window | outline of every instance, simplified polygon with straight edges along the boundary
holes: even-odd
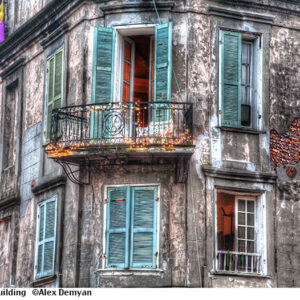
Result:
[[[263,209],[259,197],[235,195],[233,192],[219,191],[217,194],[217,211],[216,254],[216,267],[217,271],[237,273],[263,273],[264,267],[264,260],[263,256],[264,250],[264,238]]]
[[[50,138],[51,120],[51,116],[53,108],[60,108],[62,104],[63,88],[63,51],[62,47],[52,55],[47,59],[47,68],[46,83],[47,81],[46,92],[45,110],[44,119],[44,132],[45,142],[48,143]]]
[[[105,267],[117,269],[155,269],[157,266],[157,210],[158,188],[151,186],[123,186],[121,187],[108,187],[107,192],[108,201],[107,206],[106,234]]]
[[[37,226],[36,249],[35,276],[35,280],[44,277],[49,276],[54,274],[55,251],[56,245],[56,220],[57,216],[56,212],[57,200],[56,196],[44,202],[38,206]]]
[[[260,42],[260,37],[254,34],[241,33],[222,30],[220,36],[220,70],[221,68],[220,76],[221,122],[222,126],[235,127],[256,128],[258,120],[260,117],[258,103],[258,90],[259,80],[258,76],[259,66],[259,55],[261,51]]]
[[[16,111],[18,100],[18,83],[16,83],[6,88],[6,100],[4,109],[5,113],[4,117],[5,121],[3,141],[3,169],[11,167],[15,164],[16,157],[15,150],[16,152],[15,145],[16,147],[14,140],[16,136],[16,132],[17,128],[16,123]]]
[[[135,26],[124,28],[105,28],[101,27],[95,28],[95,42],[93,76],[92,103],[127,103],[128,107],[135,108],[134,114],[127,117],[130,121],[125,124],[125,130],[137,132],[139,128],[144,128],[149,126],[151,121],[160,122],[169,121],[170,107],[167,103],[171,101],[171,81],[172,59],[172,22],[160,25],[143,27],[139,26]],[[116,108],[113,117],[110,111],[98,112],[92,113],[92,122],[91,127],[92,137],[110,137],[113,133],[112,127],[117,119]],[[161,103],[154,107],[150,106],[150,102],[156,102]],[[137,133],[130,135],[134,137]]]

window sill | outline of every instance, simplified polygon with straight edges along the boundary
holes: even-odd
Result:
[[[136,276],[134,275],[143,276],[160,276],[165,272],[161,269],[131,269],[127,270],[117,269],[99,269],[95,272],[99,273],[104,276]]]
[[[223,131],[235,132],[242,133],[253,134],[257,135],[262,134],[266,134],[266,131],[260,131],[252,129],[242,128],[237,128],[221,126],[216,126],[215,128],[221,129]]]
[[[264,275],[248,273],[240,273],[225,271],[227,272],[215,271],[211,270],[209,273],[209,275],[228,276],[245,277],[254,278],[267,279],[271,279],[271,276],[269,275]]]
[[[50,276],[44,277],[37,279],[32,282],[32,286],[34,287],[38,287],[43,286],[46,284],[53,282],[56,280],[56,275],[52,275]]]

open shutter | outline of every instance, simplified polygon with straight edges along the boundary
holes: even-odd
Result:
[[[108,189],[107,223],[106,249],[107,259],[107,268],[128,268],[128,252],[129,230],[130,196],[128,187],[116,187]]]
[[[157,25],[155,29],[155,72],[154,95],[154,102],[171,102],[171,86],[172,64],[172,23],[167,23],[165,24]],[[158,122],[163,121],[168,121],[170,118],[170,104],[157,105],[154,111],[154,121]]]
[[[221,35],[222,41],[221,45],[222,49],[221,54],[221,63],[222,61],[221,70],[221,77],[222,119],[222,125],[232,127],[241,127],[241,47],[241,34],[239,33],[227,31],[221,31]]]
[[[156,222],[157,205],[156,201],[157,195],[157,188],[153,187],[133,187],[132,190],[131,224],[131,251],[130,268],[156,268],[156,228],[157,220]]]
[[[56,197],[53,197],[41,205],[39,209],[39,223],[37,240],[37,253],[36,270],[37,268],[36,278],[40,278],[54,274],[55,247],[56,243]]]
[[[63,49],[60,49],[52,56],[48,59],[47,64],[47,109],[46,132],[46,142],[48,142],[50,137],[51,119],[52,109],[61,107],[62,100],[63,80]]]
[[[115,29],[100,27],[96,27],[94,35],[94,47],[93,70],[92,102],[93,103],[108,103],[113,102],[113,86],[114,70],[115,36]],[[104,107],[99,107],[99,110],[97,110],[91,114],[91,138],[109,138],[112,125],[110,114],[108,107],[104,110],[101,109]]]

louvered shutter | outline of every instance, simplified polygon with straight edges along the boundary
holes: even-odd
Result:
[[[155,29],[155,71],[154,94],[154,102],[171,102],[171,92],[172,58],[172,23],[165,23],[167,24],[157,25]],[[170,104],[160,104],[155,106],[154,113],[154,122],[168,121],[170,118]]]
[[[115,29],[100,27],[96,27],[94,35],[94,47],[93,70],[92,102],[93,103],[108,103],[113,102],[114,63],[115,43]],[[91,114],[91,138],[109,138],[112,126],[111,117],[109,116],[108,105],[103,112],[103,106],[99,106],[99,110],[97,110]]]
[[[132,190],[131,224],[131,244],[130,267],[133,268],[156,268],[156,225],[156,221],[157,205],[156,201],[157,195],[157,188],[153,187],[133,187]]]
[[[221,72],[222,80],[221,78],[222,118],[222,125],[232,127],[241,127],[241,47],[242,44],[241,39],[241,34],[233,32],[225,31],[221,31],[221,35],[222,41],[221,45],[222,49],[221,54]]]
[[[39,208],[39,221],[37,241],[36,277],[39,278],[51,275],[54,273],[55,250],[56,240],[56,197],[53,197],[42,204]]]
[[[51,119],[52,109],[61,107],[62,100],[63,82],[63,49],[60,49],[52,56],[48,59],[47,64],[47,109],[46,132],[46,142],[48,142],[50,137]]]
[[[128,268],[128,263],[129,225],[130,203],[129,187],[115,187],[108,189],[108,195],[107,218],[107,227],[106,246],[106,250],[107,258],[106,267],[111,268]]]

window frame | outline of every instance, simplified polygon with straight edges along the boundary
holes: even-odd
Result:
[[[239,276],[243,276],[249,274],[245,272],[222,271],[218,271],[217,266],[218,241],[217,230],[217,220],[218,222],[217,213],[217,196],[218,192],[222,192],[230,194],[235,196],[235,209],[236,211],[237,198],[242,199],[247,199],[251,200],[255,199],[255,216],[254,220],[255,226],[255,253],[261,254],[261,268],[260,273],[253,273],[253,275],[260,276],[266,276],[268,269],[268,251],[267,234],[268,226],[267,228],[266,209],[266,193],[258,193],[255,191],[252,193],[248,191],[246,192],[236,191],[234,188],[230,189],[228,187],[224,188],[220,187],[214,189],[214,199],[213,212],[214,216],[213,227],[213,249],[214,249],[212,257],[213,259],[212,267],[212,271],[216,273],[220,273],[226,275],[230,274],[234,274]],[[237,223],[236,212],[235,211],[235,228]],[[237,250],[236,236],[235,238],[235,250]],[[236,235],[237,237],[237,230]]]
[[[262,120],[263,112],[262,106],[263,62],[263,34],[259,32],[251,31],[238,30],[234,28],[229,28],[219,27],[218,30],[218,39],[217,37],[218,45],[218,115],[218,121],[219,127],[233,128],[249,130],[255,130],[262,131]],[[222,87],[223,83],[222,78],[223,50],[224,48],[222,40],[222,32],[227,32],[225,31],[241,34],[241,48],[243,43],[248,41],[253,44],[252,63],[252,86],[251,99],[250,122],[250,126],[245,126],[241,124],[241,120],[239,126],[234,126],[224,125],[222,120],[223,116],[223,96]],[[240,96],[240,101],[239,105],[241,110],[242,100]],[[242,56],[240,62],[242,67]],[[241,111],[240,113],[240,120],[241,118]]]
[[[131,184],[109,185],[104,185],[104,197],[103,212],[104,210],[103,219],[103,225],[102,246],[103,244],[102,251],[103,255],[102,256],[102,269],[108,271],[132,271],[136,270],[143,271],[151,271],[158,270],[160,262],[159,259],[160,249],[159,245],[160,221],[160,186],[156,183],[151,184]],[[107,245],[107,228],[108,206],[108,194],[109,188],[117,188],[119,187],[128,187],[130,190],[135,187],[139,188],[144,187],[150,187],[155,188],[157,193],[158,201],[156,201],[156,225],[155,223],[156,231],[154,233],[156,237],[155,239],[156,243],[156,268],[130,268],[130,264],[128,268],[112,268],[107,267],[107,255],[106,251]],[[128,250],[129,248],[128,255],[128,261],[130,260],[131,254],[130,247],[131,249],[131,236],[132,214],[131,209],[132,211],[132,205],[131,201],[132,198],[131,191],[129,191],[130,195],[130,208],[129,206],[130,213],[129,217],[130,221],[129,224],[129,228],[128,235],[129,233]]]

